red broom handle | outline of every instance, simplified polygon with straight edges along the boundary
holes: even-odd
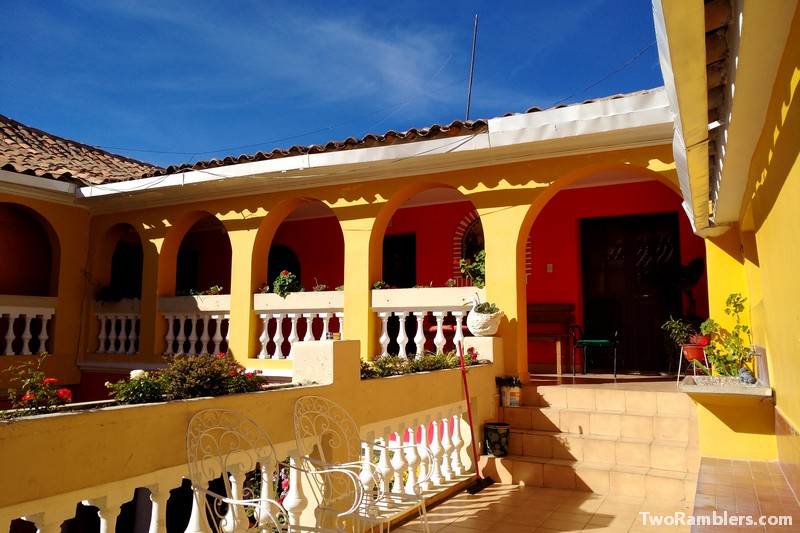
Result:
[[[462,373],[463,382],[466,399],[469,423],[470,429],[471,443],[475,468],[475,474],[480,478],[478,471],[478,457],[474,431],[470,397],[468,387],[468,383],[462,345],[460,341],[455,345],[459,356]]]

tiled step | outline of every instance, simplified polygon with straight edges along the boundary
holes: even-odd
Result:
[[[594,386],[581,385],[542,385],[523,389],[520,408],[499,408],[501,420],[510,424],[509,455],[501,458],[484,457],[485,475],[499,476],[499,481],[537,486],[583,490],[601,493],[692,500],[694,496],[700,460],[698,445],[696,410],[692,400],[684,394],[669,390],[647,390],[643,387],[609,384]]]
[[[698,472],[700,459],[699,450],[696,444],[666,439],[653,439],[553,432],[512,428],[510,432],[508,450],[511,455],[523,456],[529,459],[546,461],[552,459],[572,461],[585,461],[595,464],[652,468],[680,472]]]
[[[697,483],[697,473],[681,472],[651,468],[595,463],[587,461],[572,461],[557,459],[542,460],[516,455],[510,455],[502,458],[483,456],[480,461],[482,476],[489,477],[501,483],[520,484],[531,486],[580,490],[604,494],[613,494],[675,500],[693,500]]]
[[[650,414],[626,411],[622,412],[576,408],[534,407],[524,405],[519,407],[500,407],[500,420],[509,424],[515,429],[570,433],[574,434],[664,440],[673,440],[687,443],[698,441],[696,419],[689,416],[666,414]]]

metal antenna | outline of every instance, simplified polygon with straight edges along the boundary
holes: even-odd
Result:
[[[473,38],[472,53],[470,71],[468,91],[468,95],[466,111],[466,116],[465,121],[469,121],[470,108],[471,102],[471,95],[472,89],[474,68],[475,56],[476,44],[478,25],[478,14],[476,14],[475,18]]]

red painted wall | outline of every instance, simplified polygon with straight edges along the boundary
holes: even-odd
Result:
[[[683,213],[680,197],[656,180],[637,183],[602,187],[565,190],[558,193],[544,208],[535,221],[530,234],[532,246],[531,275],[527,285],[527,303],[576,302],[576,322],[582,323],[579,225],[582,218],[587,218],[673,212],[678,212],[681,249],[681,262],[685,264],[697,257],[705,257],[704,241],[693,234],[688,220]],[[553,344],[529,343],[528,361],[538,363],[555,363]],[[707,317],[707,281],[705,275],[694,289],[698,315]],[[546,273],[547,264],[553,264],[553,273]]]
[[[344,282],[344,240],[338,220],[335,216],[283,222],[279,227],[273,240],[273,244],[281,244],[290,248],[296,253],[301,266],[301,284],[309,291],[318,283],[327,285],[329,290],[333,290]]]

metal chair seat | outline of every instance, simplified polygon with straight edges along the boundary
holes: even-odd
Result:
[[[588,369],[588,348],[613,348],[613,372],[615,379],[617,375],[617,349],[621,342],[619,329],[613,333],[612,338],[594,339],[575,338],[572,349],[572,362],[573,376],[575,376],[576,349],[580,349],[583,351],[584,369],[584,374],[586,374]],[[575,330],[579,331],[582,337],[582,329],[578,325],[574,326],[573,335]]]

